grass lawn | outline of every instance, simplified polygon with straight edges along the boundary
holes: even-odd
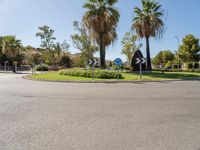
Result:
[[[185,80],[196,79],[200,80],[200,73],[196,73],[180,72],[167,72],[163,74],[164,73],[158,72],[154,72],[150,73],[144,73],[142,79],[143,80],[165,80],[180,79]],[[77,77],[71,76],[59,75],[59,72],[47,72],[49,73],[35,75],[31,76],[28,77],[31,79],[42,80],[59,81],[92,81],[92,79],[91,78]],[[124,78],[123,81],[136,80],[140,80],[139,75],[138,73],[122,73]],[[97,81],[113,81],[113,79],[105,80],[107,79],[94,79]]]

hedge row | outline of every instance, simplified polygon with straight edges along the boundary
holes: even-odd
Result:
[[[85,77],[92,78],[92,74],[93,74],[91,69],[84,69],[78,68],[74,68],[72,69],[68,69],[62,70],[58,73],[61,75],[72,76],[81,77]],[[118,77],[118,73],[115,71],[103,70],[99,69],[95,69],[94,72],[94,78],[105,79],[117,79]],[[119,78],[121,79],[123,78],[121,73],[119,73]]]
[[[48,65],[44,64],[39,65],[35,66],[35,70],[38,71],[48,71],[49,70]]]

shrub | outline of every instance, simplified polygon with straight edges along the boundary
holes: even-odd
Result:
[[[71,65],[71,58],[68,56],[62,56],[60,60],[60,65],[63,66],[70,67]]]
[[[92,69],[86,69],[76,68],[72,68],[74,69],[69,69],[61,70],[59,74],[62,75],[70,76],[85,77],[92,78]],[[118,77],[118,73],[116,71],[104,70],[99,69],[95,69],[94,72],[94,78],[105,79],[117,79]],[[119,73],[119,78],[121,79],[123,78],[121,73]]]
[[[198,69],[199,67],[199,63],[197,62],[192,63],[194,62],[189,62],[191,63],[187,63],[186,66],[187,69]]]
[[[38,71],[48,71],[49,70],[48,65],[44,64],[39,65],[35,66],[35,70]]]

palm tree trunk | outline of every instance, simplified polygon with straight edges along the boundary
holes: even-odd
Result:
[[[100,33],[100,63],[101,69],[105,69],[106,68],[105,61],[105,46],[103,40],[103,35],[104,34]]]
[[[150,52],[149,39],[149,37],[146,37],[146,49],[147,63],[147,71],[152,71],[151,59]]]

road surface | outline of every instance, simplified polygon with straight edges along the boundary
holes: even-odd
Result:
[[[200,81],[159,82],[150,83],[114,84],[90,84],[68,83],[55,83],[32,81],[21,79],[21,75],[5,74],[0,74],[0,150],[200,150]]]

